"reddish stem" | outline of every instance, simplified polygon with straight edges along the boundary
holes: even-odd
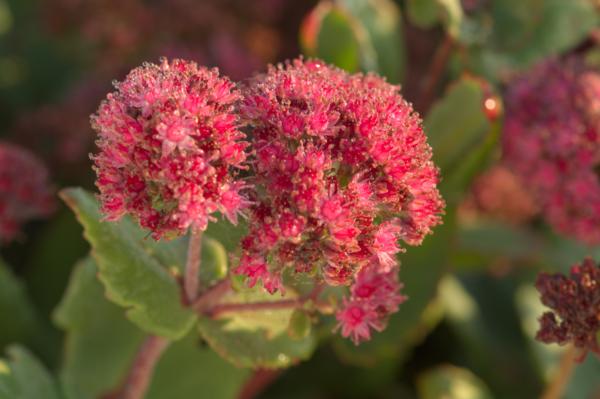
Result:
[[[229,278],[225,278],[215,285],[199,296],[197,298],[190,306],[198,312],[202,313],[213,306],[226,294],[231,290],[231,283]]]
[[[562,398],[577,362],[577,350],[572,344],[566,350],[563,355],[560,362],[559,367],[549,384],[546,388],[541,397],[541,399],[558,399]]]
[[[202,231],[192,228],[189,240],[188,247],[187,259],[184,274],[184,291],[186,300],[190,304],[194,302],[198,294],[199,277],[198,276],[201,260],[202,238]]]
[[[118,396],[123,399],[142,399],[148,388],[156,365],[162,354],[169,344],[169,341],[164,338],[156,336],[150,336],[143,343],[137,354],[122,390],[122,394]]]
[[[236,399],[254,399],[260,394],[281,374],[281,370],[272,370],[260,369],[255,371],[248,381],[244,385],[238,395]]]
[[[225,303],[216,305],[206,312],[212,317],[216,317],[223,313],[266,310],[272,310],[294,308],[302,306],[302,302],[296,299],[292,300],[268,301],[261,302],[239,303]]]
[[[435,53],[434,58],[427,73],[428,78],[417,103],[418,107],[417,108],[420,112],[425,113],[429,108],[431,104],[436,87],[444,71],[455,42],[452,37],[448,35],[446,35],[443,41],[437,49]]]
[[[273,310],[295,308],[299,308],[303,306],[309,301],[314,301],[314,307],[323,313],[327,313],[330,312],[330,306],[328,303],[316,301],[323,288],[323,284],[317,284],[309,294],[300,298],[280,300],[278,301],[267,301],[244,303],[232,303],[210,304],[207,306],[200,306],[195,309],[212,317],[216,317],[224,313],[266,310]]]

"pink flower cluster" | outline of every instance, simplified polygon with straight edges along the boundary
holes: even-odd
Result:
[[[49,183],[47,170],[43,164],[29,152],[24,149],[2,141],[0,145],[0,240],[4,243],[11,241],[17,237],[23,224],[31,219],[49,216],[54,209],[55,205],[53,191]]]
[[[351,335],[356,342],[369,337],[369,327],[382,330],[386,315],[397,310],[402,298],[398,293],[400,286],[395,277],[398,271],[396,254],[401,251],[398,241],[417,246],[439,221],[444,206],[437,188],[438,172],[431,160],[431,153],[418,116],[398,92],[398,88],[373,75],[350,74],[315,60],[296,60],[269,69],[267,73],[255,77],[245,88],[241,116],[252,128],[254,159],[252,206],[249,212],[249,233],[242,241],[242,253],[237,273],[248,276],[250,286],[260,280],[271,294],[282,289],[281,276],[285,269],[313,275],[331,285],[353,285],[352,294],[337,315],[344,336]],[[367,281],[388,282],[369,296],[359,296],[360,286]]]
[[[397,311],[400,304],[404,302],[407,298],[399,293],[402,285],[398,280],[398,270],[392,270],[382,273],[376,265],[371,265],[364,268],[357,273],[351,292],[350,298],[344,298],[343,305],[337,314],[338,326],[341,330],[342,337],[350,337],[357,344],[362,341],[371,339],[370,328],[381,332],[386,327],[388,316]]]
[[[538,276],[536,286],[541,295],[541,302],[553,310],[545,313],[540,317],[540,329],[537,334],[537,339],[545,343],[556,343],[563,345],[571,342],[577,347],[600,355],[600,343],[597,338],[600,331],[600,268],[593,260],[588,258],[580,265],[576,265],[571,268],[570,276],[565,276],[561,274],[553,274],[543,273]]]
[[[558,231],[589,244],[600,244],[600,177],[598,171],[600,164],[600,73],[586,68],[581,60],[572,58],[564,61],[548,61],[536,67],[529,73],[513,82],[508,89],[507,108],[504,137],[504,155],[507,163],[523,181],[525,185],[532,188],[549,223]]]
[[[99,136],[99,153],[93,157],[97,174],[96,184],[100,191],[103,212],[108,220],[117,220],[127,213],[133,215],[143,227],[151,230],[154,238],[184,234],[188,228],[205,229],[212,213],[219,211],[235,222],[239,211],[247,204],[240,192],[245,185],[233,175],[242,166],[246,158],[244,135],[239,129],[238,116],[233,112],[235,103],[241,97],[232,82],[220,76],[217,70],[210,70],[184,60],[162,61],[160,65],[147,64],[131,71],[124,81],[116,84],[117,91],[109,95],[92,118],[92,123]]]

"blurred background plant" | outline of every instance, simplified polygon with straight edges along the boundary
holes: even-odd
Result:
[[[444,223],[420,246],[398,256],[407,300],[391,318],[387,329],[360,347],[329,333],[334,324],[317,325],[318,347],[312,358],[283,371],[237,369],[206,348],[202,340],[187,338],[170,349],[159,364],[148,398],[284,398],[537,398],[556,377],[565,348],[535,341],[539,317],[546,311],[534,286],[538,272],[565,272],[588,256],[600,260],[597,222],[581,227],[567,226],[561,218],[572,220],[580,213],[592,220],[600,214],[599,183],[600,145],[599,121],[600,5],[594,0],[367,0],[306,1],[276,0],[0,0],[0,131],[3,140],[25,148],[46,164],[53,186],[93,186],[89,155],[95,140],[88,118],[115,80],[143,61],[156,61],[160,55],[190,59],[219,69],[235,80],[243,80],[270,63],[303,54],[317,57],[350,71],[374,71],[402,87],[402,94],[420,113],[443,178],[441,188],[447,207]],[[7,360],[0,363],[0,398],[60,398],[62,388],[73,399],[97,397],[118,383],[142,339],[142,333],[124,317],[123,312],[105,298],[92,261],[80,261],[89,250],[73,214],[62,205],[49,217],[17,226],[22,233],[10,242],[3,240],[0,274],[0,346]],[[563,397],[571,399],[600,398],[600,359],[591,353],[575,369]],[[577,188],[562,183],[574,181],[588,173]],[[537,150],[546,163],[530,163]],[[25,170],[10,178],[29,178]],[[583,201],[575,209],[567,210],[577,199]]]

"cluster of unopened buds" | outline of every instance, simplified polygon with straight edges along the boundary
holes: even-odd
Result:
[[[147,64],[132,71],[108,97],[92,120],[99,137],[99,153],[93,157],[102,207],[107,220],[116,220],[129,213],[157,239],[183,235],[190,229],[202,232],[218,211],[235,224],[239,213],[248,219],[249,233],[243,238],[234,273],[246,276],[249,287],[259,283],[270,293],[284,292],[283,273],[309,275],[316,286],[350,286],[350,294],[340,301],[336,315],[342,335],[357,343],[370,338],[371,330],[384,330],[389,314],[396,312],[405,298],[400,292],[398,253],[403,251],[400,242],[417,246],[439,221],[444,205],[437,188],[438,174],[418,116],[393,85],[374,75],[350,74],[319,61],[301,59],[268,68],[238,89],[230,80],[192,62],[163,60],[159,65]]]
[[[540,319],[540,327],[536,338],[545,343],[572,344],[582,352],[581,360],[590,351],[600,356],[600,267],[592,259],[586,258],[583,263],[572,266],[569,276],[558,273],[553,274],[543,273],[538,276],[536,287],[540,293],[542,303],[552,309],[542,315]]]

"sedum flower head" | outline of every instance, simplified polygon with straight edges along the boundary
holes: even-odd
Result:
[[[127,213],[133,215],[144,228],[151,230],[154,238],[184,234],[188,228],[205,229],[212,214],[219,211],[233,222],[246,203],[240,192],[245,185],[234,177],[235,170],[242,168],[246,157],[244,135],[239,129],[238,119],[232,108],[240,96],[231,81],[219,75],[216,69],[210,70],[188,61],[163,59],[159,65],[147,64],[131,71],[124,81],[115,84],[117,90],[109,95],[92,118],[92,123],[99,136],[98,142],[99,153],[93,156],[102,208],[107,220],[117,220]]]
[[[525,185],[532,188],[542,208],[546,219],[558,231],[589,244],[600,244],[600,178],[598,171],[600,164],[600,73],[586,68],[581,60],[573,58],[563,61],[548,61],[536,67],[529,73],[513,82],[508,90],[504,140],[504,153],[507,163],[523,181]]]
[[[20,147],[0,141],[0,241],[4,243],[12,241],[18,236],[22,225],[31,219],[49,216],[55,208],[53,192],[48,179],[48,172],[45,166],[30,152]]]
[[[587,352],[592,351],[600,355],[600,344],[597,337],[600,332],[600,267],[590,258],[584,260],[582,264],[573,266],[569,275],[541,273],[537,278],[536,286],[541,295],[541,302],[553,310],[542,314],[540,321],[540,327],[536,338],[545,343],[556,343],[563,345],[570,342]]]
[[[368,267],[371,275],[394,276],[398,270],[396,254],[401,251],[400,241],[417,246],[439,221],[444,204],[437,189],[438,172],[431,160],[431,150],[426,141],[419,117],[399,93],[397,87],[374,75],[350,74],[316,60],[300,60],[270,67],[267,73],[254,78],[245,89],[241,111],[243,119],[252,127],[255,176],[253,182],[255,186],[249,218],[250,233],[244,239],[238,273],[248,276],[250,286],[260,281],[271,294],[282,288],[281,275],[285,269],[311,274],[331,285],[357,285],[360,272]],[[366,306],[352,296],[345,303],[345,313],[338,315],[343,334],[358,341],[369,337],[368,328],[382,329],[385,324],[383,314],[395,311],[399,302],[396,298],[387,306]],[[352,322],[351,309],[358,309],[356,303],[370,318],[368,322]]]

